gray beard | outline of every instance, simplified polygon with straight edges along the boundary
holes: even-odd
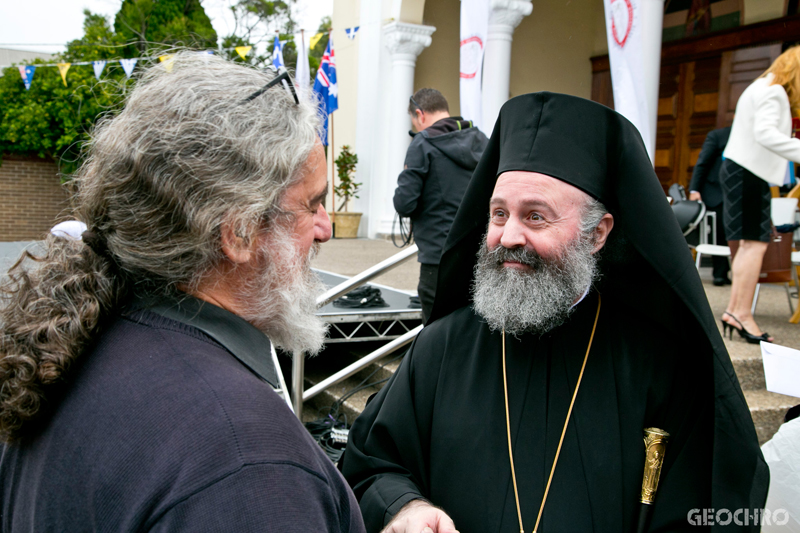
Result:
[[[266,334],[277,348],[297,354],[317,355],[323,347],[328,325],[315,315],[317,308],[316,299],[326,288],[317,274],[311,270],[311,261],[318,251],[318,245],[314,245],[306,257],[299,257],[291,233],[275,227],[262,251],[261,263],[265,265],[261,272],[250,279],[242,289],[239,298],[243,312],[242,317]]]
[[[576,300],[582,296],[597,276],[597,257],[592,253],[594,246],[591,237],[584,236],[566,246],[556,258],[546,259],[534,252],[521,248],[509,249],[499,245],[492,250],[488,250],[485,234],[478,255],[472,291],[474,309],[488,324],[492,330],[502,330],[514,336],[529,332],[541,335],[562,324],[568,317]],[[502,266],[504,261],[517,261],[532,267],[532,272]]]

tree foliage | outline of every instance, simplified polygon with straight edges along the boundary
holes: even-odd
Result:
[[[295,37],[299,30],[298,26],[291,13],[297,0],[240,0],[231,7],[235,22],[234,31],[222,39],[222,49],[231,49],[226,52],[228,59],[244,62],[263,69],[272,63],[273,44],[276,32],[284,43],[283,54],[285,66],[293,70],[297,61],[298,49]],[[309,67],[312,84],[328,42],[331,25],[331,18],[326,16],[322,20],[317,32],[306,32],[304,37],[308,40],[316,33],[323,33],[322,37],[309,52]],[[237,46],[252,46],[255,51],[242,60],[232,48]]]
[[[182,47],[201,49],[216,48],[217,35],[199,0],[123,0],[120,10],[115,17],[114,28],[116,34],[127,43],[125,50],[126,57],[133,57],[155,50]]]
[[[68,71],[66,87],[55,67],[37,68],[30,90],[26,90],[16,67],[7,68],[0,80],[0,153],[30,155],[57,160],[65,180],[80,164],[81,149],[95,123],[103,115],[116,113],[122,107],[125,95],[135,83],[135,77],[128,80],[116,59],[139,57],[154,57],[171,48],[217,49],[217,35],[199,0],[123,0],[112,26],[104,16],[84,10],[84,36],[69,43],[59,61],[74,63],[101,60],[109,61],[98,82],[91,66],[75,65]],[[293,35],[299,30],[292,14],[296,0],[238,0],[231,8],[236,24],[232,34],[224,37],[221,43],[223,49],[250,45],[261,52],[249,54],[244,61],[261,69],[272,62],[272,45],[276,32],[285,43],[283,52],[285,64],[291,69],[296,65],[297,49]],[[331,21],[327,16],[317,30],[325,34],[309,53],[310,74],[313,80],[328,42]],[[235,61],[243,61],[232,49],[223,53]],[[306,36],[309,40],[314,33],[308,32]],[[43,64],[40,59],[31,64]]]
[[[327,16],[322,18],[321,23],[316,33],[323,33],[323,35],[313,48],[309,50],[309,63],[312,79],[315,75],[321,63],[324,52],[327,47],[332,26],[331,17]]]
[[[80,163],[81,149],[94,125],[101,116],[118,112],[122,106],[125,95],[135,83],[135,77],[129,80],[117,61],[106,64],[100,80],[96,80],[92,66],[76,65],[69,69],[66,87],[56,67],[37,68],[30,89],[26,90],[17,67],[6,68],[0,80],[0,154],[30,155],[56,160],[66,180]],[[84,10],[84,37],[69,42],[60,60],[69,63],[157,55],[160,50],[167,47],[216,48],[216,35],[199,0],[124,0],[115,20],[114,29],[104,16]],[[43,64],[42,59],[31,64]]]
[[[273,42],[277,33],[281,41],[286,41],[283,52],[284,61],[287,66],[296,64],[297,52],[293,34],[296,28],[296,23],[292,16],[292,9],[296,0],[240,0],[230,7],[234,20],[234,28],[231,34],[222,39],[222,48],[226,49],[235,46],[253,46],[253,52],[245,58],[244,62],[260,68],[266,67],[272,63]],[[225,53],[230,60],[243,61],[234,50],[229,50]]]

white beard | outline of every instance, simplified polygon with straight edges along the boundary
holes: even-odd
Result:
[[[323,347],[328,325],[315,315],[317,308],[316,299],[326,288],[318,276],[310,269],[311,261],[318,251],[318,245],[313,246],[307,256],[300,257],[290,231],[276,227],[271,232],[260,252],[263,269],[246,282],[239,292],[237,299],[240,303],[243,318],[265,333],[277,348],[297,354],[316,355]]]
[[[514,336],[529,332],[541,335],[562,324],[571,313],[573,305],[587,290],[597,275],[597,257],[592,254],[594,243],[590,237],[583,236],[566,246],[556,258],[546,259],[534,252],[521,248],[509,249],[499,245],[492,250],[488,250],[485,234],[479,251],[472,290],[474,309],[488,324],[492,330],[504,330]],[[530,266],[533,270],[522,270],[504,267],[502,263],[508,260],[516,261]]]

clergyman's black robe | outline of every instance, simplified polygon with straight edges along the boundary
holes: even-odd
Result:
[[[421,333],[390,383],[383,389],[354,424],[344,462],[344,472],[359,499],[368,531],[379,531],[406,502],[421,496],[446,510],[460,532],[519,532],[506,435],[500,333],[494,332],[467,306],[428,326]],[[705,384],[711,379],[711,362],[686,361],[661,328],[632,313],[608,296],[604,296],[597,330],[548,497],[539,532],[633,532],[638,514],[644,462],[643,428],[659,427],[670,434],[650,531],[703,530],[687,523],[689,510],[711,507],[713,393]],[[532,531],[597,311],[598,293],[592,292],[575,310],[566,323],[543,336],[506,337],[508,391],[515,466],[525,530]]]

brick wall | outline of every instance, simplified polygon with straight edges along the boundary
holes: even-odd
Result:
[[[0,166],[0,241],[8,242],[40,239],[54,224],[69,217],[69,205],[67,188],[61,185],[57,172],[57,165],[53,162],[35,158],[5,155]]]

